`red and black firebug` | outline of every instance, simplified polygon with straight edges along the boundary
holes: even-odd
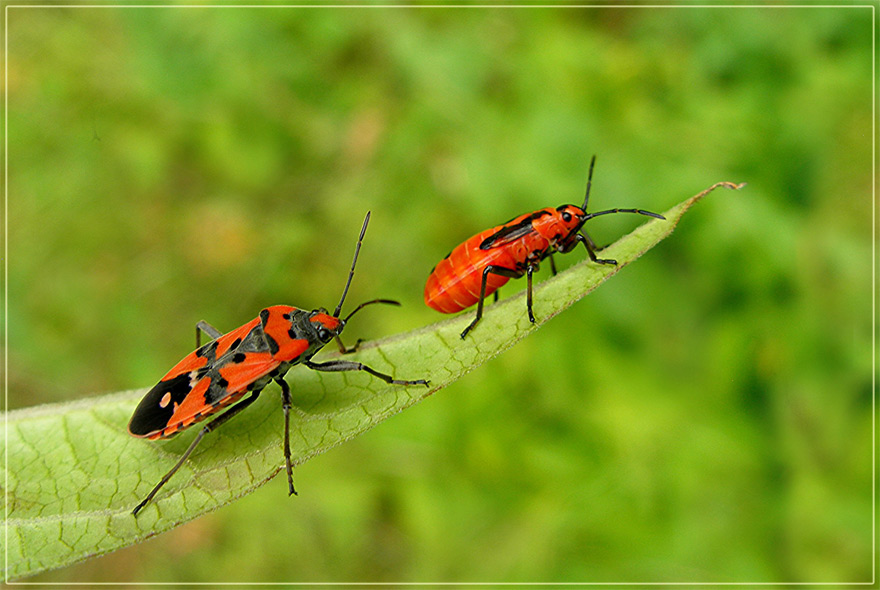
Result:
[[[312,357],[333,339],[342,353],[351,352],[342,343],[340,335],[349,319],[367,305],[378,303],[400,305],[395,300],[375,299],[362,303],[344,318],[340,318],[340,313],[353,277],[358,256],[370,217],[368,211],[359,236],[352,264],[342,296],[333,314],[322,308],[309,311],[286,305],[276,305],[263,309],[256,318],[225,335],[204,321],[197,323],[197,349],[174,366],[144,397],[135,410],[128,427],[130,435],[151,440],[167,438],[227,408],[224,412],[206,424],[177,462],[133,511],[134,516],[148,503],[184,463],[204,436],[224,423],[253,403],[265,387],[273,380],[281,389],[285,424],[283,446],[289,493],[294,494],[289,436],[291,399],[290,388],[283,376],[297,363],[318,371],[365,371],[393,385],[428,385],[426,380],[397,380],[358,362],[343,360],[312,362]],[[199,331],[204,332],[213,340],[198,347]]]

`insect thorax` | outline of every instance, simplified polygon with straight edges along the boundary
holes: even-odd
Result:
[[[326,309],[321,308],[311,311],[297,310],[289,314],[291,326],[290,331],[290,337],[294,339],[303,339],[309,342],[309,347],[304,357],[309,358],[316,353],[335,337],[339,335],[342,331],[344,324],[341,320],[329,314]]]

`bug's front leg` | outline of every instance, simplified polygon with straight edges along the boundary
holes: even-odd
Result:
[[[356,307],[353,311],[348,314],[344,320],[346,322],[354,315],[363,308],[369,305],[380,303],[389,305],[400,306],[400,302],[395,300],[383,299],[374,299],[363,303]],[[334,339],[339,349],[341,354],[349,354],[357,351],[360,345],[365,339],[359,338],[353,347],[347,348],[342,341],[339,335],[335,335]]]
[[[590,237],[582,233],[578,233],[575,238],[577,242],[583,243],[588,252],[589,256],[592,261],[598,264],[604,264],[617,265],[617,261],[613,259],[601,259],[596,256],[596,251],[599,249]]]
[[[346,347],[338,335],[334,338],[341,354],[350,354],[356,352],[364,341],[363,337],[358,339],[352,347]]]
[[[428,386],[428,381],[423,379],[415,380],[397,380],[389,375],[379,372],[361,363],[353,361],[334,360],[321,363],[316,363],[309,360],[302,363],[307,367],[314,370],[329,372],[354,371],[364,371],[390,384],[403,385],[423,385]]]

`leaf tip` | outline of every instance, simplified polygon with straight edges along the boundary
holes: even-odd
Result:
[[[739,190],[746,186],[747,182],[737,183],[726,181],[722,181],[716,183],[694,196],[688,201],[689,205],[698,201],[716,189],[722,187],[734,190]]]

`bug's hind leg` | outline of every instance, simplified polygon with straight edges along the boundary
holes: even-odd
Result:
[[[460,336],[463,340],[468,332],[473,329],[480,320],[482,316],[488,277],[489,274],[494,274],[511,278],[518,278],[522,276],[524,272],[493,265],[489,265],[483,269],[482,276],[480,294],[478,301],[477,308],[476,317],[463,331]]]
[[[221,332],[205,321],[201,320],[196,325],[196,346],[198,349],[201,345],[200,341],[201,337],[201,332],[203,332],[209,336],[211,340],[215,340],[222,336]]]
[[[253,391],[250,396],[232,407],[228,410],[204,426],[179,460],[151,491],[142,502],[137,505],[132,512],[135,517],[142,508],[143,508],[170,479],[184,463],[204,436],[224,423],[254,402],[259,395],[261,390]]]

